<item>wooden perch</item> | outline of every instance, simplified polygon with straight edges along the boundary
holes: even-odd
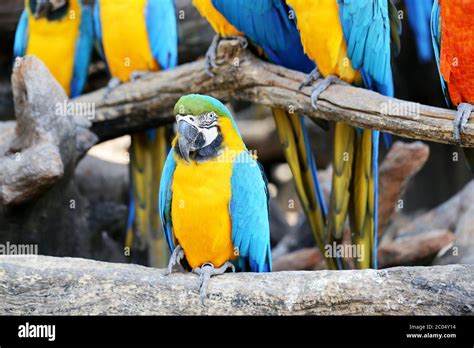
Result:
[[[311,88],[307,87],[299,92],[298,87],[305,78],[304,74],[267,63],[257,58],[248,50],[243,50],[238,41],[222,41],[218,48],[217,61],[219,65],[214,72],[217,77],[211,78],[205,73],[203,60],[183,65],[171,71],[162,71],[142,80],[120,86],[107,100],[103,100],[104,90],[98,91],[76,99],[80,102],[94,102],[96,106],[96,117],[93,128],[101,139],[113,138],[134,130],[139,130],[173,121],[172,108],[180,96],[190,93],[208,94],[225,101],[233,98],[304,114],[310,117],[334,121],[343,121],[355,126],[376,129],[404,137],[444,143],[453,143],[453,127],[454,111],[426,106],[386,97],[371,91],[349,86],[334,85],[324,92],[318,102],[318,111],[313,110],[310,103]],[[461,140],[464,146],[474,146],[474,123],[470,122]]]
[[[208,315],[303,315],[307,314],[328,315],[461,315],[472,314],[474,310],[474,266],[450,265],[451,266],[396,268],[376,271],[372,270],[300,272],[251,273],[229,274],[213,277],[209,284],[206,306],[202,306],[198,291],[198,276],[189,273],[166,276],[163,270],[134,265],[106,263],[82,259],[46,257],[42,256],[18,257],[1,256],[0,268],[0,315]]]

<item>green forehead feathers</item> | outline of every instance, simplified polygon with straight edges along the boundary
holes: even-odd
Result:
[[[174,110],[174,115],[195,115],[195,116],[207,113],[213,111],[219,116],[232,118],[231,114],[225,106],[218,100],[209,96],[202,95],[198,94],[192,94],[181,97],[176,104]]]

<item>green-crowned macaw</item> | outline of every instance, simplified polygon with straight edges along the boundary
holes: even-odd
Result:
[[[172,0],[97,0],[94,11],[94,23],[96,34],[100,43],[100,48],[112,78],[109,84],[107,96],[116,85],[139,77],[148,72],[174,68],[177,64],[177,24],[174,4]],[[131,172],[132,182],[126,245],[130,248],[133,244],[142,250],[145,243],[149,249],[149,259],[151,265],[160,267],[165,266],[168,258],[166,245],[161,236],[158,209],[158,198],[160,177],[168,149],[167,133],[164,127],[132,134],[131,157]],[[138,243],[134,240],[133,235],[140,236]]]
[[[83,6],[79,0],[25,0],[25,7],[17,27],[14,45],[14,57],[21,57],[28,54],[35,55],[44,62],[52,74],[64,89],[68,96],[75,97],[81,94],[86,84],[93,45],[94,36],[91,11],[87,6]]]
[[[221,102],[209,96],[191,94],[180,98],[174,109],[178,126],[178,132],[173,142],[164,167],[160,185],[159,208],[164,234],[169,248],[173,251],[168,267],[168,273],[172,272],[174,266],[184,259],[192,271],[200,275],[201,282],[200,286],[202,301],[204,302],[208,282],[211,276],[224,273],[228,269],[257,272],[271,272],[271,258],[267,185],[265,176],[259,164],[248,151],[231,114]]]
[[[474,9],[474,2],[459,0],[435,0],[432,13],[431,29],[436,60],[438,65],[442,86],[448,105],[458,107],[454,123],[454,142],[461,144],[461,134],[474,109],[474,65],[473,61],[474,55],[474,27],[471,20]],[[473,173],[474,173],[474,148],[463,148],[466,158]]]
[[[391,65],[391,42],[398,52],[401,26],[395,6],[388,0],[286,0],[294,12],[305,51],[315,62],[320,73],[326,78],[316,84],[312,94],[312,100],[314,108],[319,95],[332,83],[348,83],[374,90],[389,96],[393,96],[393,85]],[[329,203],[328,232],[329,242],[341,243],[347,215],[349,214],[354,243],[362,246],[359,258],[353,260],[357,268],[376,267],[377,233],[377,202],[379,130],[371,130],[357,129],[342,122],[337,122],[335,127],[332,189]],[[343,259],[337,258],[338,264],[347,267]]]
[[[408,14],[408,21],[415,38],[418,54],[419,61],[422,63],[428,63],[434,58],[431,40],[430,21],[433,3],[433,0],[404,0],[405,7]]]
[[[237,0],[230,1],[222,0],[193,0],[194,4],[205,18],[209,21],[220,37],[233,37],[244,34],[258,47],[262,50],[265,58],[274,63],[296,70],[307,73],[313,70],[315,65],[304,53],[296,23],[289,14],[289,8],[283,0],[261,0],[257,1]],[[326,218],[326,207],[318,180],[315,161],[305,123],[304,117],[281,109],[272,109],[280,141],[286,158],[292,172],[297,192],[318,246],[324,253],[324,229]],[[331,268],[336,268],[329,258],[328,263]],[[210,53],[216,49],[211,46]],[[291,101],[287,101],[290,109]]]

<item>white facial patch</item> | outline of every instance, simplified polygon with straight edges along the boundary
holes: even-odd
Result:
[[[211,128],[200,128],[200,131],[204,137],[205,141],[205,143],[203,147],[205,147],[211,144],[218,136],[218,130],[217,126],[215,126]]]
[[[49,0],[49,1],[52,6],[52,10],[56,10],[66,5],[66,0]]]

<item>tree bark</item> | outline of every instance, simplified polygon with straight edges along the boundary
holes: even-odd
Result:
[[[0,264],[0,315],[256,315],[462,315],[472,315],[474,308],[474,266],[450,265],[451,266],[396,268],[376,271],[372,270],[298,272],[251,273],[229,274],[213,277],[210,282],[205,307],[201,302],[198,287],[199,279],[197,275],[179,273],[167,276],[163,270],[134,265],[106,263],[82,259],[30,256],[22,257],[2,256]]]

